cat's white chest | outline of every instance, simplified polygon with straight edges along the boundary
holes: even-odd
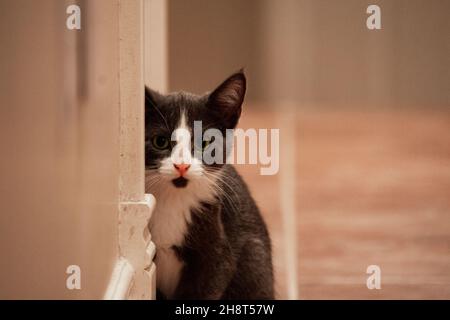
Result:
[[[191,179],[188,186],[182,189],[178,189],[170,184],[166,185],[162,184],[154,188],[149,188],[145,191],[152,193],[156,199],[156,206],[149,224],[152,240],[155,243],[157,252],[155,260],[157,271],[157,287],[168,299],[172,298],[179,282],[184,265],[172,248],[175,246],[182,247],[188,232],[192,211],[199,208],[202,202],[212,202],[215,194],[211,185],[215,183],[215,179],[203,179],[201,178]]]
[[[191,208],[197,204],[193,202],[185,196],[175,194],[161,194],[157,199],[157,203],[150,225],[152,239],[155,244],[157,249],[157,253],[155,261],[157,268],[157,286],[167,298],[171,298],[175,291],[179,281],[183,267],[183,262],[176,256],[175,251],[171,248],[174,246],[182,246],[187,233],[189,224],[191,221]]]

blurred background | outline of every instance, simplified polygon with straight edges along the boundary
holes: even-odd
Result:
[[[119,88],[118,41],[118,5],[112,1],[77,1],[82,9],[82,30],[67,30],[66,25],[66,8],[74,1],[47,0],[43,1],[23,0],[0,0],[0,144],[2,151],[0,162],[0,293],[0,299],[102,299],[110,279],[118,249],[117,229],[119,190],[119,109],[118,92]],[[81,268],[81,290],[70,290],[66,287],[67,267],[75,264]]]
[[[273,240],[278,294],[280,298],[320,299],[373,298],[450,298],[450,31],[450,2],[437,0],[375,1],[231,0],[227,1],[169,0],[167,4],[167,47],[167,91],[185,90],[200,93],[210,90],[235,70],[244,66],[248,77],[248,89],[240,126],[244,128],[280,128],[281,164],[279,175],[261,177],[256,166],[237,166],[249,185],[268,223]],[[367,8],[371,3],[381,7],[381,31],[366,28]],[[381,267],[381,290],[368,290],[366,269],[370,264]]]
[[[121,91],[132,94],[133,85],[144,83],[163,92],[183,90],[199,93],[211,90],[230,74],[244,66],[249,85],[240,124],[242,128],[280,129],[280,173],[261,177],[258,166],[236,166],[247,182],[267,222],[273,242],[277,297],[287,299],[450,299],[450,18],[450,2],[445,0],[346,1],[302,0],[133,0],[0,0],[0,145],[2,149],[0,169],[0,298],[102,299],[119,252],[117,232],[121,174],[129,169],[121,167],[123,134],[120,120],[124,112]],[[124,5],[136,1],[143,13],[142,35],[123,31],[141,16],[140,9],[127,22],[119,21]],[[66,290],[66,267],[73,264],[81,266],[83,290]],[[81,31],[66,29],[66,6],[73,4],[81,6]],[[368,30],[366,9],[373,3],[381,8],[381,30]],[[381,267],[381,290],[369,290],[366,285],[368,265]],[[127,57],[133,66],[143,64],[144,74],[123,81],[122,75],[129,70],[121,58]],[[135,41],[141,50],[123,50],[124,39]],[[136,137],[144,134],[133,126]]]

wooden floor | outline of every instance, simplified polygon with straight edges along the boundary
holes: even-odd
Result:
[[[296,253],[299,299],[450,299],[450,111],[428,112],[420,111],[316,112],[297,112],[293,121],[295,136],[285,137],[282,127],[280,144],[295,145],[295,169],[290,173],[295,182],[295,209],[297,248]],[[237,166],[249,185],[269,226],[273,242],[278,298],[287,298],[287,279],[285,258],[287,253],[283,235],[279,176],[260,176],[257,166]],[[277,128],[277,114],[268,112],[252,112],[247,110],[241,121],[242,128]],[[381,290],[369,290],[366,285],[368,265],[378,265],[381,269]]]

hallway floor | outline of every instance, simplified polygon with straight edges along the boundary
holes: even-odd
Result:
[[[302,111],[295,115],[294,127],[295,137],[283,135],[283,126],[280,131],[280,148],[295,144],[295,171],[290,173],[295,186],[296,253],[299,299],[450,299],[450,112],[399,111],[331,112]],[[269,226],[273,242],[278,298],[288,298],[287,289],[288,278],[285,260],[291,246],[285,246],[280,197],[280,176],[260,176],[258,166],[237,166],[249,185]],[[277,114],[246,108],[241,123],[242,128],[277,128]],[[369,290],[366,286],[366,267],[377,264],[381,269],[381,290]]]

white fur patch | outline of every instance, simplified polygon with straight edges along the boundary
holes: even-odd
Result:
[[[175,246],[182,246],[188,229],[188,225],[191,221],[191,210],[199,207],[201,202],[207,202],[214,199],[214,180],[210,177],[205,177],[202,162],[194,157],[184,158],[183,162],[191,165],[185,176],[190,181],[185,188],[176,188],[171,181],[180,176],[174,166],[175,156],[164,158],[158,171],[146,170],[146,192],[152,193],[156,199],[156,206],[149,225],[152,236],[152,241],[156,244],[157,252],[155,261],[157,268],[157,288],[168,298],[172,298],[178,284],[183,265],[171,248]],[[186,137],[179,134],[175,136],[178,145],[179,140],[182,148],[190,154],[190,144],[181,141],[191,141]],[[179,126],[183,135],[190,134],[183,114]]]

